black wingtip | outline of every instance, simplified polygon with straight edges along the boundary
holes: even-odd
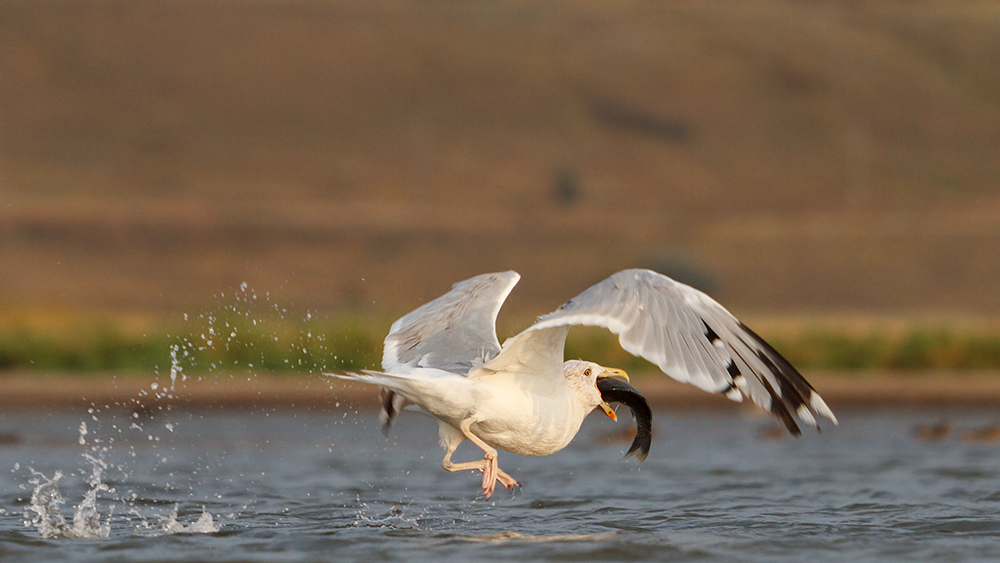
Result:
[[[652,417],[651,410],[645,398],[634,388],[623,380],[614,378],[603,378],[597,380],[597,387],[601,394],[602,398],[605,402],[618,402],[630,408],[636,423],[636,434],[630,448],[623,458],[635,457],[637,463],[642,463],[647,457],[651,447],[652,431]]]
[[[815,392],[812,387],[791,363],[761,337],[744,324],[739,323],[740,328],[748,335],[757,348],[754,352],[759,359],[773,375],[778,385],[777,392],[765,377],[760,379],[772,399],[772,414],[784,423],[790,434],[797,437],[801,435],[801,430],[794,420],[792,413],[798,413],[799,409],[804,406],[812,411],[809,399]]]
[[[403,404],[403,399],[393,391],[384,387],[380,387],[380,398],[381,406],[380,419],[382,423],[381,427],[381,431],[384,436],[388,437],[391,427]]]

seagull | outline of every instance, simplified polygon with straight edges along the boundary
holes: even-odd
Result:
[[[393,322],[384,343],[381,371],[325,375],[382,386],[380,420],[386,433],[401,410],[409,404],[438,420],[440,442],[445,452],[441,467],[450,472],[472,470],[482,473],[482,494],[489,499],[498,483],[510,490],[521,485],[498,466],[498,450],[532,456],[550,455],[569,445],[588,413],[599,408],[612,419],[617,419],[607,400],[629,404],[628,375],[622,370],[576,359],[564,360],[564,344],[571,326],[601,326],[616,334],[623,349],[650,362],[672,378],[739,402],[746,398],[779,419],[793,436],[801,433],[795,419],[818,430],[817,416],[838,423],[833,413],[815,390],[786,359],[707,294],[649,269],[623,270],[596,284],[500,345],[495,326],[498,311],[521,276],[513,271],[484,274],[454,284],[451,290]],[[484,452],[483,460],[454,462],[451,455],[467,439]],[[636,416],[640,429],[646,424],[645,444],[638,453],[639,433],[631,451],[640,463],[648,451],[649,421]]]

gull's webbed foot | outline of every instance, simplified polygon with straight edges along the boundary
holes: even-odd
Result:
[[[499,469],[498,464],[498,453],[496,449],[488,445],[481,439],[471,432],[472,418],[467,418],[460,422],[459,429],[464,436],[484,451],[484,459],[478,462],[471,462],[460,464],[453,463],[450,458],[458,444],[449,446],[442,464],[447,471],[456,471],[464,469],[477,469],[483,472],[482,488],[485,498],[489,499],[494,491],[497,480],[507,489],[512,489],[521,485],[506,472]]]
[[[507,489],[511,490],[515,487],[522,486],[515,479],[498,467],[498,461],[495,453],[492,457],[488,455],[483,461],[483,490],[485,498],[490,498],[494,491],[496,482],[498,482]]]
[[[512,489],[515,487],[521,487],[520,483],[518,482],[508,474],[501,469],[497,468],[497,479],[504,487],[508,489]]]
[[[489,499],[494,491],[497,476],[498,466],[497,456],[495,452],[487,452],[483,462],[483,472],[482,487],[485,498]]]

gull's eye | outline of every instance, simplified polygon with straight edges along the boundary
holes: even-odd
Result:
[[[585,369],[584,374],[585,377],[589,377],[591,374],[591,370],[592,369],[589,368]]]

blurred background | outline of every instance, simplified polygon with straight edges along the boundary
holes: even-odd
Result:
[[[216,307],[245,286],[295,314],[366,327],[357,347],[376,347],[391,319],[446,291],[453,282],[487,271],[514,269],[524,275],[500,321],[514,330],[619,269],[647,266],[704,289],[807,367],[862,368],[892,346],[936,351],[914,367],[999,367],[1000,349],[1000,10],[995,2],[880,1],[624,2],[217,0],[5,0],[0,12],[0,367],[38,367],[82,335],[100,333],[104,339],[74,346],[111,346],[102,359],[55,362],[52,367],[116,368],[115,348],[157,347],[161,364],[167,347],[149,339],[183,316]],[[816,350],[839,338],[848,360],[815,359]],[[878,367],[910,367],[897,357]]]

